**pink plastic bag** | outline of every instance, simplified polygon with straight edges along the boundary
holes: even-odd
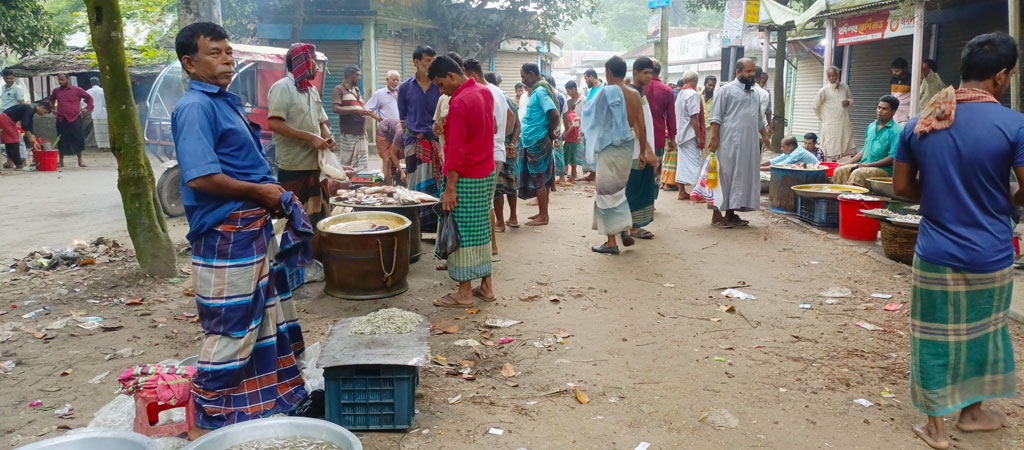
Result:
[[[709,155],[705,160],[700,173],[697,183],[693,188],[690,197],[691,201],[707,203],[708,207],[712,209],[717,209],[716,201],[720,202],[723,195],[721,187],[722,183],[720,178],[717,188],[709,188],[707,184],[708,167],[711,156]],[[718,169],[721,169],[720,164]]]

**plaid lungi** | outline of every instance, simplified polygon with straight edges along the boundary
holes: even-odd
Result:
[[[553,187],[555,178],[555,164],[553,154],[553,144],[551,139],[546,136],[530,147],[524,147],[519,155],[518,181],[519,197],[523,199],[530,199],[537,196],[537,190],[544,187]]]
[[[977,402],[998,397],[1013,397],[1015,393],[1015,366],[1011,339],[1007,324],[1008,312],[1012,296],[1014,271],[1012,267],[993,273],[970,273],[930,263],[914,257],[910,336],[911,350],[911,395],[914,406],[930,416],[942,416]]]
[[[410,189],[436,197],[440,197],[439,187],[440,183],[440,172],[442,168],[439,145],[437,139],[424,137],[420,138],[413,136],[417,140],[405,147],[406,174],[407,172],[406,185]],[[430,233],[437,232],[437,215],[430,207],[420,207],[420,223],[421,231]]]
[[[654,205],[659,193],[659,187],[655,175],[655,167],[649,164],[642,169],[637,169],[638,159],[633,159],[631,168],[626,187],[626,195],[631,213],[633,228],[638,228],[651,224],[654,219]]]
[[[667,185],[674,186],[676,183],[675,179],[676,175],[677,161],[677,150],[670,150],[666,148],[662,161],[661,177],[660,182]]]
[[[290,411],[307,397],[301,373],[295,359],[304,352],[304,344],[284,266],[271,263],[269,252],[275,249],[272,223],[265,209],[248,205],[231,214],[224,222],[202,234],[193,241],[193,278],[199,321],[205,333],[196,375],[192,381],[196,426],[207,429],[215,429],[235,423]]]
[[[563,142],[564,160],[565,163],[570,169],[578,163],[577,157],[578,158],[577,154],[580,148],[580,144],[577,140],[576,142]]]
[[[455,188],[458,199],[457,205],[452,213],[460,231],[460,248],[448,256],[448,271],[451,278],[459,282],[471,281],[491,275],[491,231],[490,212],[492,208],[495,185],[495,174],[493,173],[483,178],[459,178]]]
[[[343,166],[352,167],[358,171],[367,170],[368,166],[368,141],[365,135],[361,134],[357,135],[344,134],[340,134],[335,152]]]
[[[517,171],[518,169],[517,158],[507,158],[504,163],[496,163],[498,169],[497,171],[495,192],[494,194],[495,198],[501,197],[507,195],[517,195],[518,191],[517,180]]]

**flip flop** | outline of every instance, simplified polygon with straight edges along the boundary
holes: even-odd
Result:
[[[621,238],[623,242],[623,245],[627,247],[631,246],[635,244],[635,241],[628,231],[623,231],[620,235]]]
[[[605,244],[599,246],[595,246],[591,248],[593,252],[604,254],[615,255],[619,255],[620,253],[618,246],[614,246],[610,247]]]
[[[433,301],[433,305],[437,307],[452,308],[465,308],[475,306],[475,302],[470,304],[461,304],[457,302],[457,301],[451,293],[445,295],[439,299]]]
[[[656,236],[651,232],[641,228],[638,232],[634,233],[630,232],[630,236],[641,239],[649,240],[654,238]]]
[[[712,222],[712,226],[717,228],[726,229],[731,229],[735,227],[732,224],[727,221],[719,221],[717,222]]]
[[[492,302],[496,301],[496,296],[488,297],[483,296],[480,292],[479,288],[473,288],[472,291],[474,297],[489,303]]]
[[[506,225],[509,227],[514,228],[519,228],[520,226],[520,224],[518,222],[506,221]]]

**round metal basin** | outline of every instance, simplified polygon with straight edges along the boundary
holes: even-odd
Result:
[[[33,443],[19,448],[16,450],[93,450],[97,449],[110,450],[156,450],[157,446],[155,441],[141,434],[123,431],[95,431],[89,432],[74,433]]]
[[[366,211],[343,214],[326,218],[319,222],[317,226],[320,236],[321,253],[325,270],[325,282],[324,292],[334,297],[355,300],[368,300],[388,297],[400,294],[408,289],[407,279],[410,262],[410,220],[398,214],[382,211],[374,212]],[[365,226],[371,224],[388,226],[388,230],[366,231]],[[349,223],[355,227],[346,228]]]
[[[235,424],[213,431],[190,444],[183,450],[221,450],[248,442],[271,438],[304,438],[324,441],[332,443],[344,450],[362,450],[362,444],[355,435],[339,425],[323,420],[318,419],[295,417],[273,417],[248,421]]]

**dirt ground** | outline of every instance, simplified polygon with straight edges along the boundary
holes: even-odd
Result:
[[[473,360],[475,381],[449,376],[436,364],[420,371],[415,428],[409,432],[358,433],[366,449],[632,449],[647,441],[653,448],[926,449],[909,428],[924,417],[910,404],[908,378],[909,267],[885,260],[877,245],[852,244],[769,212],[749,213],[750,229],[711,229],[705,207],[676,201],[673,193],[659,197],[653,241],[641,241],[617,257],[592,254],[588,247],[602,241],[590,228],[592,201],[586,184],[554,193],[551,226],[513,229],[499,235],[500,261],[493,265],[498,302],[478,305],[480,313],[433,308],[429,302],[456,286],[428,257],[412,266],[409,292],[383,300],[355,302],[324,296],[322,283],[307,284],[296,293],[307,345],[324,340],[332,322],[390,306],[416,311],[440,326],[459,325],[457,333],[430,337],[431,352],[452,361]],[[133,365],[196,354],[201,340],[201,327],[189,320],[195,305],[184,293],[188,277],[169,280],[142,277],[131,257],[119,261],[32,275],[0,274],[1,326],[20,321],[14,339],[0,343],[0,361],[15,360],[18,366],[0,377],[0,446],[16,447],[86,425],[95,411],[115,397],[117,373]],[[1024,449],[1024,401],[1020,396],[991,402],[1009,414],[1007,427],[994,433],[962,433],[951,427],[956,415],[947,418],[954,449]],[[81,329],[72,322],[38,340],[32,332],[75,312],[103,318],[110,331]],[[503,337],[516,338],[512,344],[471,348],[452,345],[458,338],[497,342]],[[854,294],[828,305],[818,293],[832,287],[848,287]],[[551,336],[559,328],[573,335],[547,349],[536,348],[533,341]],[[722,287],[740,285],[757,300],[743,301],[722,297]],[[488,315],[524,322],[498,331],[482,327]],[[1012,322],[1018,366],[1024,363],[1022,327]],[[23,320],[21,315],[45,305],[52,309],[45,315]],[[70,402],[74,417],[59,418],[52,412]],[[512,364],[518,375],[508,379],[500,373],[504,363]],[[862,320],[885,329],[872,332],[854,325]],[[588,405],[576,400],[573,386],[591,398]],[[906,304],[898,313],[882,310],[890,302]],[[178,254],[178,267],[188,269],[188,253]],[[88,381],[109,370],[111,374],[97,385]],[[861,397],[875,403],[868,409],[853,402]],[[123,359],[114,352],[129,347],[133,355]],[[520,221],[536,208],[521,205]],[[892,294],[893,300],[873,299],[872,293]],[[140,306],[121,305],[135,298],[145,298]],[[505,430],[503,435],[487,434],[491,427]],[[47,244],[36,239],[25,251]],[[733,306],[736,312],[722,312],[720,306]],[[86,240],[92,229],[78,229]],[[114,206],[103,214],[121,214]]]

